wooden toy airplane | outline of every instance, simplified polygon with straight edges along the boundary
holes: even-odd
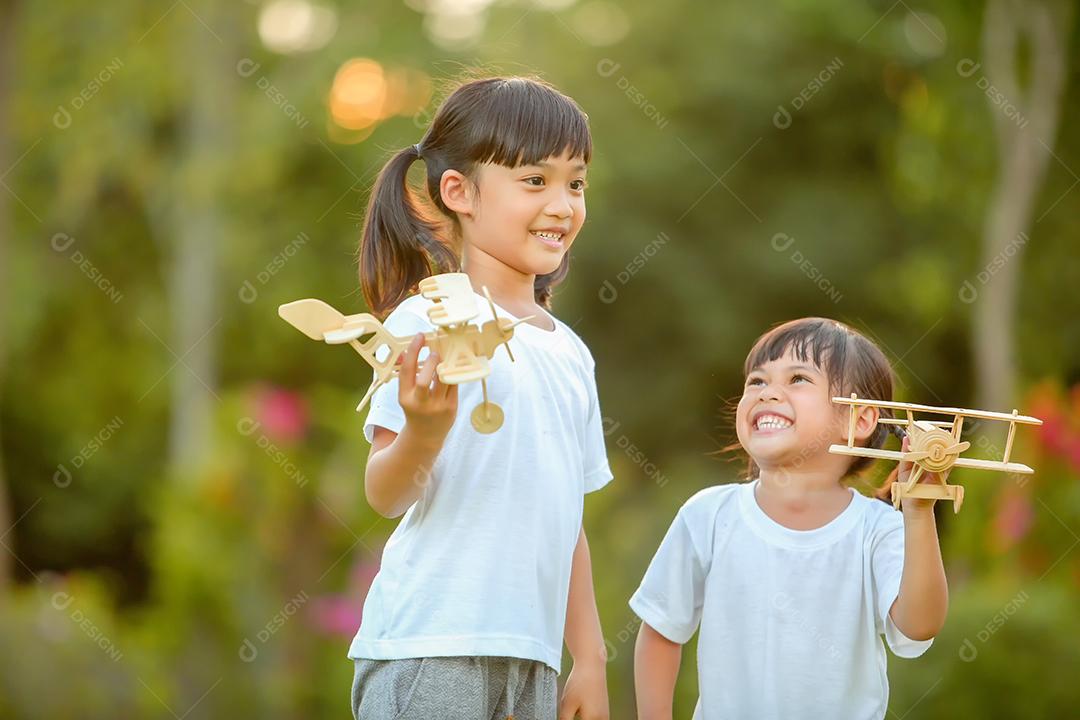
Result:
[[[1015,408],[1011,414],[958,408],[941,407],[858,398],[854,392],[850,397],[833,397],[832,402],[851,407],[847,445],[832,444],[828,452],[845,455],[913,462],[914,466],[907,481],[894,483],[892,487],[892,502],[899,509],[901,497],[953,500],[954,512],[959,512],[964,496],[964,488],[959,485],[947,485],[946,480],[953,466],[1023,474],[1034,473],[1030,466],[1009,461],[1017,424],[1042,425],[1041,419],[1020,415]],[[909,438],[909,452],[860,447],[854,444],[854,431],[859,407],[873,407],[906,412],[906,419],[886,417],[879,418],[878,423],[903,427]],[[960,457],[970,447],[970,443],[960,440],[965,417],[1009,422],[1010,426],[1001,461]],[[955,416],[952,421],[915,420],[914,412]],[[917,484],[924,472],[937,473],[938,483]]]
[[[483,402],[472,411],[471,420],[475,429],[484,434],[495,432],[502,424],[504,416],[500,407],[488,400],[486,379],[491,370],[489,362],[500,345],[505,345],[510,359],[514,359],[508,343],[513,335],[513,328],[533,316],[514,321],[498,316],[486,286],[482,290],[489,303],[493,318],[479,327],[469,322],[479,313],[475,295],[467,275],[463,273],[447,273],[429,277],[419,282],[419,290],[424,297],[436,301],[426,312],[437,330],[425,333],[426,345],[441,358],[436,370],[440,383],[451,384],[480,380],[483,388]],[[377,389],[399,375],[398,361],[414,338],[393,336],[372,314],[364,313],[346,316],[324,302],[316,299],[304,299],[281,305],[278,310],[280,316],[310,338],[332,344],[349,344],[373,367],[376,376],[357,409],[359,413]]]

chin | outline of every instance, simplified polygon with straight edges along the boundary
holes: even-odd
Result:
[[[776,442],[754,438],[750,442],[748,446],[748,451],[750,455],[756,459],[760,458],[770,464],[780,464],[786,459],[794,454],[797,455],[795,449],[798,445],[790,441]]]
[[[566,253],[561,253],[556,256],[538,259],[526,263],[527,267],[526,272],[540,276],[549,274],[555,272],[560,266]]]

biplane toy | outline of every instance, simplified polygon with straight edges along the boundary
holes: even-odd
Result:
[[[906,482],[892,484],[892,503],[899,509],[902,497],[949,500],[953,502],[954,512],[958,512],[963,502],[964,488],[959,485],[948,485],[946,481],[953,466],[1030,475],[1034,471],[1030,466],[1009,461],[1017,424],[1042,425],[1041,419],[1019,414],[1017,410],[1007,413],[923,405],[860,398],[853,392],[850,397],[833,397],[832,402],[851,407],[846,445],[832,444],[828,452],[842,455],[912,462],[914,466]],[[879,417],[878,424],[900,426],[909,438],[908,452],[862,447],[855,445],[854,434],[858,411],[862,407],[875,407],[890,411],[903,411],[907,418]],[[1001,461],[961,457],[969,448],[971,443],[960,440],[965,417],[1008,422],[1009,430]],[[954,416],[952,421],[916,419],[915,412]],[[925,472],[937,473],[937,483],[918,483]]]
[[[510,359],[514,360],[509,344],[515,326],[531,318],[527,317],[516,321],[498,316],[487,288],[482,288],[493,317],[480,327],[469,322],[479,314],[475,294],[465,273],[446,273],[426,278],[419,283],[420,294],[435,302],[428,310],[428,317],[436,329],[425,334],[426,345],[441,358],[436,370],[440,383],[453,384],[481,380],[484,400],[471,413],[471,422],[476,430],[485,434],[495,432],[502,424],[504,416],[500,406],[488,400],[486,380],[491,371],[489,362],[500,345],[505,345]],[[398,362],[414,338],[393,336],[372,314],[364,313],[346,316],[326,303],[316,299],[304,299],[281,305],[278,310],[280,316],[310,338],[332,344],[350,344],[374,370],[375,378],[356,410],[361,411],[377,389],[398,376]]]

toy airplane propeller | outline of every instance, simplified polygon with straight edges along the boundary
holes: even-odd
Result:
[[[436,330],[425,333],[426,345],[442,359],[435,369],[441,383],[450,384],[481,380],[484,400],[471,413],[471,422],[476,430],[485,434],[495,432],[502,424],[504,416],[501,407],[488,400],[486,379],[491,370],[489,362],[500,345],[505,345],[510,359],[515,360],[508,344],[515,327],[533,316],[514,321],[497,315],[494,304],[486,287],[482,289],[490,307],[493,319],[480,326],[469,323],[479,313],[474,292],[467,275],[463,273],[448,273],[429,277],[419,282],[420,293],[435,303],[426,311]],[[356,410],[361,411],[377,389],[397,376],[399,371],[397,363],[412,341],[412,337],[398,337],[390,334],[374,315],[365,313],[346,316],[324,302],[316,299],[302,299],[282,305],[277,309],[280,316],[310,338],[332,344],[349,344],[373,367],[375,378]]]
[[[954,512],[959,512],[964,496],[964,488],[959,485],[947,485],[946,480],[953,467],[961,467],[1031,475],[1034,471],[1030,466],[1009,461],[1017,424],[1042,425],[1041,419],[1020,415],[1015,408],[1011,414],[958,408],[941,407],[859,398],[853,392],[850,397],[833,397],[832,402],[851,407],[846,445],[833,444],[828,451],[835,454],[913,462],[914,466],[906,482],[892,484],[892,503],[899,509],[901,497],[953,500]],[[906,419],[886,417],[879,418],[878,423],[903,427],[909,438],[908,452],[861,447],[854,444],[854,431],[859,407],[873,407],[906,412]],[[970,448],[970,443],[961,440],[964,417],[1009,422],[1009,432],[1001,461],[961,457],[962,453]],[[954,416],[952,421],[915,420],[914,412]],[[924,472],[937,473],[938,483],[917,483]]]

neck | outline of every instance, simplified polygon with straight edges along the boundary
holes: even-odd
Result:
[[[522,273],[466,241],[464,245],[462,264],[464,272],[469,276],[472,285],[477,292],[482,293],[482,288],[486,286],[494,299],[499,305],[508,309],[519,308],[536,308],[534,289],[535,274]]]
[[[791,529],[803,531],[816,529],[823,526],[841,514],[851,501],[850,492],[839,483],[840,472],[819,471],[782,468],[761,468],[760,483],[756,490],[756,500],[762,511],[776,522]]]
[[[847,496],[849,491],[840,484],[841,474],[835,470],[808,468],[801,467],[796,469],[779,466],[777,467],[762,467],[759,472],[760,484],[758,490],[759,496],[791,511],[798,511],[830,504]]]

